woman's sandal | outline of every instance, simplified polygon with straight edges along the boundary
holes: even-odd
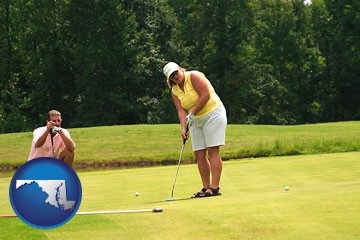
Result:
[[[218,196],[223,194],[220,192],[220,188],[219,187],[215,189],[213,188],[208,188],[210,189],[207,189],[211,191],[206,191],[202,197]]]
[[[206,188],[202,188],[199,192],[195,193],[192,195],[191,194],[191,198],[193,198],[204,197],[204,193],[205,194],[207,189]]]

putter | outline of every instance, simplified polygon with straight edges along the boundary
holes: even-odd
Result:
[[[76,215],[86,215],[103,214],[107,214],[124,213],[133,213],[150,212],[156,213],[159,212],[163,212],[163,209],[158,207],[150,209],[144,209],[126,210],[111,210],[99,211],[81,212],[77,212]]]
[[[52,157],[55,158],[54,148],[53,135],[53,129],[51,129],[50,132],[51,139],[52,149]]]
[[[81,212],[77,212],[76,215],[88,215],[103,214],[107,214],[126,213],[133,213],[152,212],[154,213],[163,212],[163,209],[158,207],[150,209],[144,209],[126,210],[109,210],[97,211]],[[0,218],[15,218],[18,216],[14,214],[8,214],[6,215],[0,215]]]
[[[5,215],[0,215],[0,218],[14,218],[18,216],[14,214],[7,214]]]
[[[174,180],[171,193],[171,197],[167,198],[166,201],[174,201],[175,199],[173,195],[174,194],[174,190],[177,177],[181,161],[183,152],[184,150],[185,145],[187,138],[183,140],[182,149],[181,147],[180,156],[178,162],[178,163],[175,176],[174,179]],[[186,133],[188,132],[189,128],[190,127],[186,126]]]

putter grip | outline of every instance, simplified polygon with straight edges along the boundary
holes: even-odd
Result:
[[[186,141],[188,137],[188,135],[186,139],[185,137],[183,140],[183,145],[185,145]],[[186,129],[186,134],[187,134],[189,130],[189,126],[187,124]]]
[[[53,129],[51,127],[50,132],[51,142],[53,145]]]

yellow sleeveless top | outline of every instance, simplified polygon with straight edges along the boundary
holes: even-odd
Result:
[[[190,76],[191,72],[192,71],[185,71],[184,90],[184,92],[176,83],[172,88],[172,93],[176,96],[178,97],[183,108],[189,112],[195,105],[199,97],[198,93],[196,91],[193,87]],[[207,84],[207,86],[210,92],[210,98],[203,108],[196,114],[196,118],[202,117],[203,116],[218,108],[219,104],[221,104],[221,101],[210,82],[205,76],[202,72],[201,74],[205,77]]]

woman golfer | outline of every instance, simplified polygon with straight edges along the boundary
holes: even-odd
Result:
[[[188,71],[173,62],[169,62],[164,66],[163,71],[167,79],[167,83],[171,91],[173,101],[177,110],[179,119],[181,126],[183,139],[187,139],[187,125],[191,135],[192,147],[197,161],[198,167],[202,182],[203,188],[198,192],[193,194],[192,197],[204,197],[221,195],[219,186],[222,170],[222,160],[220,154],[220,146],[225,145],[225,136],[227,121],[226,110],[222,102],[209,81],[204,74],[198,71]]]

